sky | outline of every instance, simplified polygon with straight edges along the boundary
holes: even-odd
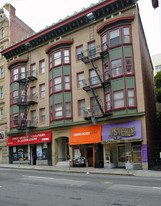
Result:
[[[60,20],[72,15],[76,12],[78,12],[85,8],[89,7],[93,3],[98,3],[100,0],[61,0],[57,1],[53,0],[0,0],[0,8],[4,6],[5,3],[11,3],[15,7],[16,11],[16,15],[36,32],[38,32],[48,26],[52,25]],[[161,27],[161,21],[159,21],[160,16],[159,15],[159,9],[161,13],[161,8],[153,9],[152,5],[151,0],[138,0],[139,8],[142,22],[147,42],[150,53],[150,55],[155,55],[161,53],[161,33],[160,35]]]

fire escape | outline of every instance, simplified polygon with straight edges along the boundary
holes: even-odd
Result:
[[[106,56],[108,55],[108,45],[105,46],[103,52],[102,50],[102,46],[100,45],[96,46],[94,45],[93,47],[81,53],[81,59],[84,64],[86,64],[90,63],[95,74],[94,76],[89,78],[90,79],[83,80],[83,90],[87,92],[91,92],[95,101],[96,105],[93,107],[89,109],[86,109],[84,113],[85,113],[84,119],[87,120],[92,120],[93,124],[97,125],[96,119],[99,118],[106,117],[112,115],[112,113],[111,111],[107,112],[105,112],[105,107],[101,99],[98,94],[98,90],[99,88],[103,88],[104,89],[110,85],[110,82],[109,77],[106,81],[104,75],[100,73],[100,71],[96,63],[97,60],[102,59]],[[94,26],[90,26],[89,29],[89,35],[90,41],[94,40]],[[104,74],[109,76],[109,73],[108,71]]]
[[[18,121],[18,126],[17,128],[18,130],[33,129],[37,127],[37,121],[33,120],[32,121],[27,119],[28,114],[30,107],[31,106],[37,104],[37,99],[36,94],[32,94],[29,96],[27,96],[27,93],[30,82],[37,80],[36,73],[36,71],[29,71],[26,73],[27,72],[19,74],[18,74],[16,82],[20,84],[20,87],[18,88],[22,88],[19,92],[18,98],[16,102],[16,105],[19,106],[20,115]],[[22,111],[24,112],[21,112]]]

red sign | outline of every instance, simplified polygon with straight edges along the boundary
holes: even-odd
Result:
[[[39,143],[48,142],[52,142],[52,133],[51,131],[49,132],[44,132],[40,133],[30,134],[31,135],[26,137],[26,135],[19,136],[9,137],[7,142],[7,146],[12,146],[21,145],[32,144]]]

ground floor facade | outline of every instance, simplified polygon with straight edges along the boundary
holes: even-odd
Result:
[[[143,116],[139,118],[137,118],[114,120],[109,122],[105,121],[97,125],[85,124],[65,127],[57,127],[47,131],[31,132],[30,136],[22,135],[12,136],[8,137],[7,148],[8,146],[9,159],[9,163],[14,164],[25,163],[33,165],[56,165],[61,162],[65,162],[72,167],[76,167],[113,168],[142,169],[148,169],[148,150],[146,134],[147,133],[145,119]]]

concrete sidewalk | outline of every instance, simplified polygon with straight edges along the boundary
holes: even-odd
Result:
[[[90,168],[76,167],[58,166],[39,166],[35,165],[15,164],[0,164],[0,168],[5,168],[20,169],[35,170],[44,171],[63,172],[78,173],[97,174],[101,174],[120,175],[136,176],[149,177],[161,177],[161,171],[143,170],[129,170],[117,168],[113,169],[99,168]]]

